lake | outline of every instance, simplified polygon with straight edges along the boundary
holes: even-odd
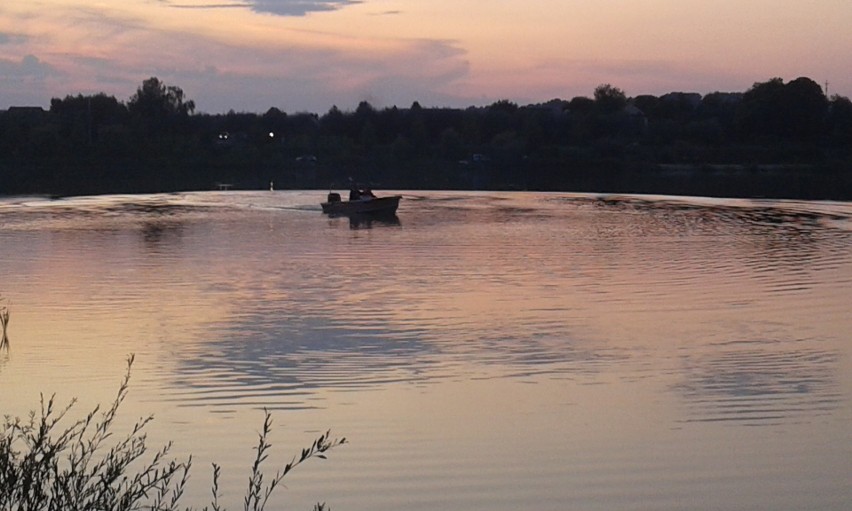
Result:
[[[40,392],[65,402],[78,397],[75,417],[113,400],[130,354],[135,354],[130,391],[115,433],[120,437],[138,417],[154,414],[147,441],[153,450],[172,439],[175,457],[193,456],[192,480],[183,505],[209,505],[212,462],[222,465],[223,504],[240,510],[264,407],[273,413],[269,474],[327,429],[350,442],[290,473],[267,509],[309,510],[320,501],[337,511],[428,510],[849,510],[852,493],[852,203],[539,193],[441,192],[405,191],[396,219],[361,221],[323,216],[318,207],[325,191],[262,191],[84,197],[53,200],[35,197],[0,198],[0,293],[11,310],[8,350],[0,351],[0,413],[23,416],[38,406]]]

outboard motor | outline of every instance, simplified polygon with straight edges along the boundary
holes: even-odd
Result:
[[[334,192],[330,192],[327,197],[327,202],[332,203],[341,201],[341,197],[339,193]]]

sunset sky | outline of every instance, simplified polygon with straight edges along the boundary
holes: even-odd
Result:
[[[852,95],[852,2],[845,0],[412,0],[1,0],[0,5],[0,110],[17,105],[49,106],[51,97],[104,92],[125,102],[145,79],[154,75],[169,85],[180,86],[201,112],[264,112],[272,106],[287,112],[326,112],[333,105],[352,111],[362,99],[380,108],[411,105],[463,107],[507,99],[520,104],[591,95],[596,85],[610,82],[631,96],[672,92],[746,91],[754,82],[780,77],[787,81],[804,75],[829,86],[829,94]]]

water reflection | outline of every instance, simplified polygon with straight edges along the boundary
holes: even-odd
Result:
[[[202,203],[182,202],[182,196],[175,194],[160,195],[128,196],[119,195],[88,197],[73,197],[61,199],[49,200],[38,198],[23,202],[0,203],[0,221],[5,228],[20,230],[57,229],[81,230],[122,229],[129,225],[150,224],[156,226],[166,226],[174,222],[181,222],[202,217],[213,209],[221,208]]]
[[[731,229],[743,229],[760,234],[771,233],[795,237],[800,234],[806,235],[823,229],[836,222],[844,222],[851,228],[849,212],[842,205],[834,209],[827,205],[823,210],[813,208],[813,203],[802,204],[800,209],[796,209],[796,203],[783,205],[786,207],[762,205],[758,202],[747,200],[722,199],[706,200],[673,200],[664,198],[646,199],[637,197],[619,196],[581,197],[550,197],[549,202],[597,210],[640,215],[650,233],[665,232],[672,235],[687,236],[699,233],[730,233]]]
[[[369,237],[312,236],[309,220],[286,226],[287,244],[270,244],[270,237],[248,235],[243,222],[222,223],[216,236],[235,241],[242,249],[229,254],[236,261],[215,272],[245,279],[237,284],[231,279],[209,287],[212,292],[227,290],[227,299],[241,305],[228,322],[213,324],[204,345],[181,355],[172,398],[194,406],[235,407],[238,403],[290,408],[323,406],[314,399],[317,389],[375,389],[394,382],[418,384],[456,378],[532,378],[546,376],[590,380],[607,373],[625,374],[649,366],[659,369],[662,360],[646,360],[657,342],[714,328],[702,349],[700,337],[690,341],[685,366],[674,371],[689,380],[674,387],[689,401],[689,421],[716,418],[716,409],[694,408],[695,403],[727,406],[710,389],[724,395],[747,391],[755,408],[732,416],[758,422],[766,398],[776,403],[780,392],[765,392],[767,379],[810,378],[823,382],[811,388],[805,400],[826,404],[837,360],[830,357],[808,368],[791,363],[809,355],[790,347],[774,375],[751,362],[761,359],[761,352],[719,353],[731,333],[723,323],[735,324],[759,317],[767,324],[776,321],[774,310],[819,285],[828,273],[848,266],[849,233],[826,227],[825,218],[840,221],[845,215],[780,210],[744,205],[683,204],[627,198],[548,198],[543,203],[506,196],[462,196],[408,198],[406,230],[382,230]],[[353,230],[399,225],[399,219],[357,219],[343,217],[326,219],[330,226],[349,224]],[[263,265],[275,271],[257,274],[234,265],[254,264],[255,254],[278,253]],[[783,420],[795,418],[799,403],[781,403]],[[745,382],[748,388],[725,387],[718,382]]]
[[[335,390],[378,389],[393,383],[422,384],[463,377],[472,379],[541,377],[546,375],[576,378],[597,374],[629,359],[628,353],[601,344],[526,332],[522,327],[514,331],[465,333],[460,332],[451,340],[443,338],[442,325],[425,319],[398,324],[377,308],[371,317],[337,313],[329,307],[323,313],[304,315],[273,306],[254,313],[243,313],[236,324],[222,326],[220,334],[195,351],[184,353],[174,383],[176,400],[195,406],[233,407],[238,404],[293,409],[322,406],[315,398],[317,389]]]
[[[371,229],[375,227],[396,227],[401,226],[401,222],[396,214],[387,215],[365,214],[352,214],[341,217],[348,219],[350,229],[354,230],[365,229]],[[342,218],[338,216],[337,218]]]
[[[252,408],[278,408],[288,431],[331,425],[358,440],[336,474],[304,478],[324,497],[330,492],[353,509],[401,509],[417,501],[424,507],[500,510],[535,505],[556,509],[601,507],[710,508],[839,509],[848,501],[849,457],[835,447],[848,440],[850,343],[849,292],[852,287],[852,206],[837,204],[587,196],[561,194],[422,192],[409,195],[397,221],[360,223],[320,215],[315,191],[303,192],[215,193],[0,203],[0,260],[9,266],[0,291],[15,300],[15,358],[0,353],[0,379],[4,411],[29,410],[33,396],[46,389],[94,399],[114,382],[108,370],[132,351],[138,354],[133,390],[141,414],[155,412],[169,438],[216,462],[225,456],[224,472],[240,474],[246,444],[233,441],[236,432],[257,427]],[[229,495],[240,495],[244,480],[223,485]]]
[[[174,250],[174,245],[179,241],[182,236],[184,227],[182,222],[178,220],[164,221],[149,221],[144,222],[141,228],[141,232],[144,243],[153,250],[159,247],[169,247]]]
[[[838,379],[838,361],[840,354],[834,349],[820,349],[803,340],[746,340],[716,344],[705,352],[697,353],[693,351],[682,355],[684,382],[674,388],[685,399],[688,412],[685,422],[697,421],[702,422],[728,421],[750,425],[758,425],[817,421],[838,407],[843,398]]]

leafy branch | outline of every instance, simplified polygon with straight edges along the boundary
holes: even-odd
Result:
[[[168,443],[153,454],[147,462],[143,459],[148,450],[146,428],[154,416],[140,418],[132,427],[130,433],[110,446],[106,443],[114,436],[111,430],[120,407],[127,395],[134,355],[127,358],[127,369],[116,396],[110,407],[103,412],[99,405],[81,419],[62,429],[60,423],[65,422],[77,400],[73,400],[63,408],[57,408],[54,395],[46,399],[42,394],[39,409],[30,413],[27,419],[5,416],[0,426],[0,511],[30,511],[99,510],[132,511],[147,509],[153,511],[176,511],[186,488],[192,463],[191,455],[186,461],[167,460],[172,444]],[[264,484],[263,463],[267,460],[272,419],[269,411],[265,410],[265,418],[258,442],[245,499],[245,511],[263,511],[273,491],[293,468],[313,457],[325,459],[327,451],[346,442],[346,438],[334,439],[326,432],[278,471],[268,484]],[[203,510],[224,511],[218,502],[220,467],[213,463],[213,498],[210,506]],[[326,509],[323,503],[314,509]]]
[[[346,438],[332,439],[328,430],[314,441],[310,447],[302,449],[300,456],[296,456],[280,470],[274,476],[264,488],[264,476],[261,470],[261,466],[268,456],[268,450],[272,447],[268,440],[272,422],[271,413],[264,409],[265,417],[262,430],[259,435],[255,459],[253,463],[249,479],[247,492],[244,501],[244,511],[262,511],[267,503],[270,496],[283,479],[292,469],[313,457],[326,459],[326,451],[346,443]],[[215,466],[213,474],[217,474],[219,466]]]
[[[4,303],[5,299],[0,296],[0,349],[8,349],[9,345],[9,342],[7,333],[7,329],[9,321],[9,308],[7,304],[8,303]]]

